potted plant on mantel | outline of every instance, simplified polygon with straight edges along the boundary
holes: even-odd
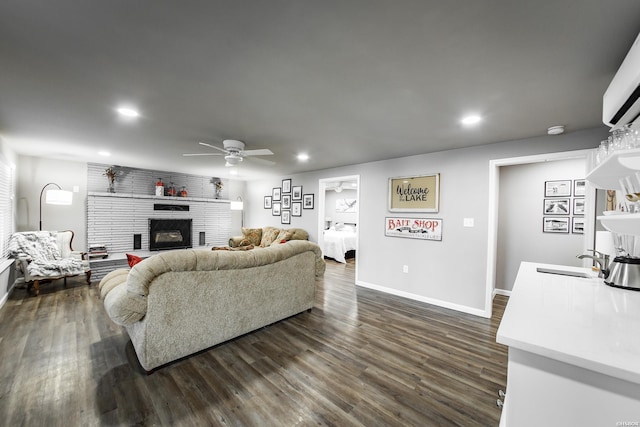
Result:
[[[115,182],[116,178],[119,173],[119,171],[113,166],[109,166],[105,171],[103,175],[107,177],[109,185],[108,190],[109,193],[115,193]]]
[[[213,177],[210,181],[214,185],[215,193],[215,199],[220,199],[222,194],[223,184],[223,183],[221,179],[217,177]]]

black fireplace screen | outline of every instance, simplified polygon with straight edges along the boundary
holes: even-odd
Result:
[[[192,219],[149,219],[149,250],[192,248],[191,234],[192,236]]]

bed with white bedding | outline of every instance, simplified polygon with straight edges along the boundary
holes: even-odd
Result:
[[[337,224],[324,231],[323,238],[323,246],[322,244],[323,255],[342,263],[346,263],[345,254],[349,251],[356,249],[357,239],[356,228],[355,224]]]

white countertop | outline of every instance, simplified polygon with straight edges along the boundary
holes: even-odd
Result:
[[[512,293],[497,333],[497,342],[505,345],[618,378],[640,384],[640,292],[609,287],[589,269],[585,268],[523,262],[520,267]],[[536,272],[537,267],[588,273],[593,278],[581,278]]]

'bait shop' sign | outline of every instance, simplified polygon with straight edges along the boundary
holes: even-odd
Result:
[[[392,237],[401,237],[417,239],[442,241],[442,219],[426,218],[413,218],[385,217],[385,235]]]

